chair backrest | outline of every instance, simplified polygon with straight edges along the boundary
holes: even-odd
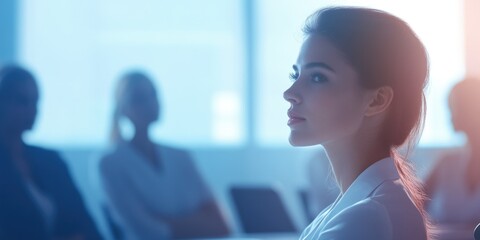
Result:
[[[480,224],[479,224],[475,227],[474,232],[474,236],[475,240],[480,240]]]
[[[273,189],[269,187],[258,187],[237,186],[230,188],[230,194],[242,227],[245,233],[295,233],[297,230],[294,224],[289,216],[285,207],[278,193]]]
[[[299,191],[298,189],[298,195],[302,204],[302,208],[305,216],[306,221],[309,223],[313,221],[316,216],[314,216],[310,210],[310,200],[308,194],[308,190],[304,189],[300,189]]]

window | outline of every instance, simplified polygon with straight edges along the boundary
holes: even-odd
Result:
[[[24,0],[20,8],[20,29],[19,60],[34,71],[40,83],[42,95],[36,130],[29,136],[31,140],[49,144],[82,146],[104,144],[108,142],[111,115],[113,111],[113,90],[116,81],[122,73],[133,68],[143,69],[153,77],[158,88],[163,108],[161,122],[154,128],[154,138],[182,144],[212,145],[219,144],[234,145],[242,144],[245,140],[244,131],[244,64],[242,4],[240,0],[229,1],[217,0],[201,1],[189,0],[167,1],[144,0],[119,2],[112,0],[65,1],[61,0],[42,2]]]

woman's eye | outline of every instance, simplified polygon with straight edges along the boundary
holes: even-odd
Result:
[[[296,72],[292,73],[290,73],[289,76],[290,79],[294,81],[298,79],[299,75],[298,77],[299,74]]]
[[[312,74],[312,76],[311,77],[313,82],[321,83],[324,82],[328,81],[327,77],[325,75],[321,74]]]

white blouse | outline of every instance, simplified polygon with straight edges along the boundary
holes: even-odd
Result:
[[[362,172],[355,180],[345,193],[341,194],[336,201],[319,214],[315,220],[304,230],[300,239],[305,240],[345,240],[349,239],[370,240],[402,240],[409,239],[422,240],[427,239],[425,226],[421,215],[410,199],[403,186],[399,178],[393,159],[389,158],[385,158],[375,163]]]
[[[125,229],[127,239],[149,240],[170,238],[170,233],[167,225],[162,222],[162,217],[169,217],[182,215],[196,210],[203,204],[213,199],[211,192],[197,170],[189,154],[185,151],[161,145],[157,145],[157,154],[160,158],[159,164],[160,168],[156,168],[126,142],[120,144],[109,154],[103,157],[100,164],[101,175],[108,201],[113,208],[113,214],[122,224]]]

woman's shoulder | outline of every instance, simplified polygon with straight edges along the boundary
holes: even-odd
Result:
[[[442,164],[445,162],[460,161],[466,159],[468,155],[468,150],[464,147],[454,147],[452,148],[447,148],[440,151],[438,155],[437,160],[438,164]]]
[[[378,204],[381,204],[386,209],[390,212],[390,210],[403,209],[410,209],[414,211],[418,211],[409,196],[403,184],[400,179],[396,180],[392,180],[386,181],[379,186],[369,198],[370,199]]]
[[[456,148],[447,150],[440,154],[432,169],[430,176],[440,177],[444,175],[451,176],[455,171],[460,170],[459,166],[463,165],[462,163],[466,162],[467,158],[467,154],[464,148]]]
[[[125,143],[119,143],[110,146],[105,150],[104,151],[103,155],[101,155],[99,163],[101,171],[103,169],[109,168],[107,169],[117,168],[123,165],[122,163],[126,160],[131,157],[129,151],[129,146]]]
[[[55,156],[55,157],[59,155],[58,151],[56,151],[56,150],[38,146],[31,145],[27,145],[26,147],[28,152],[35,155],[40,156],[52,157]]]
[[[355,222],[364,220],[367,215],[369,219],[376,221],[386,223],[384,222],[389,222],[389,215],[385,205],[381,203],[381,202],[374,198],[368,198],[360,201],[344,209],[344,210],[338,214],[348,216],[349,220]]]
[[[159,149],[161,151],[174,154],[188,154],[188,152],[187,150],[180,147],[175,146],[168,144],[160,143],[156,143],[157,149]]]
[[[30,163],[38,167],[50,169],[65,168],[66,164],[58,151],[51,149],[43,147],[30,145],[26,145],[26,150],[27,154],[30,156]]]
[[[175,146],[165,144],[161,144],[157,143],[157,148],[162,157],[168,159],[173,159],[177,162],[192,162],[192,158],[190,153],[188,150]]]
[[[332,220],[329,224],[330,229],[342,228],[336,231],[343,236],[338,239],[426,239],[426,231],[423,218],[420,213],[411,202],[403,198],[399,201],[394,199],[395,194],[391,194],[388,198],[383,198],[382,195],[364,199],[346,208],[336,216]]]
[[[127,154],[131,151],[131,147],[129,143],[125,141],[122,141],[106,146],[103,151],[102,159],[108,159],[117,157],[121,156],[125,156]]]
[[[421,213],[417,208],[409,196],[402,183],[399,179],[394,181],[385,181],[366,202],[372,207],[377,207],[382,210],[382,212],[388,216],[389,222],[393,226],[395,231],[399,234],[406,234],[409,236],[406,232],[408,228],[412,230],[411,234],[415,234],[417,236],[422,236],[422,240],[426,232],[425,228],[424,219]]]
[[[330,220],[323,231],[339,239],[390,239],[392,232],[392,226],[389,213],[388,212],[384,205],[372,198],[367,198],[352,205],[344,209]],[[326,237],[324,233],[321,237]]]

